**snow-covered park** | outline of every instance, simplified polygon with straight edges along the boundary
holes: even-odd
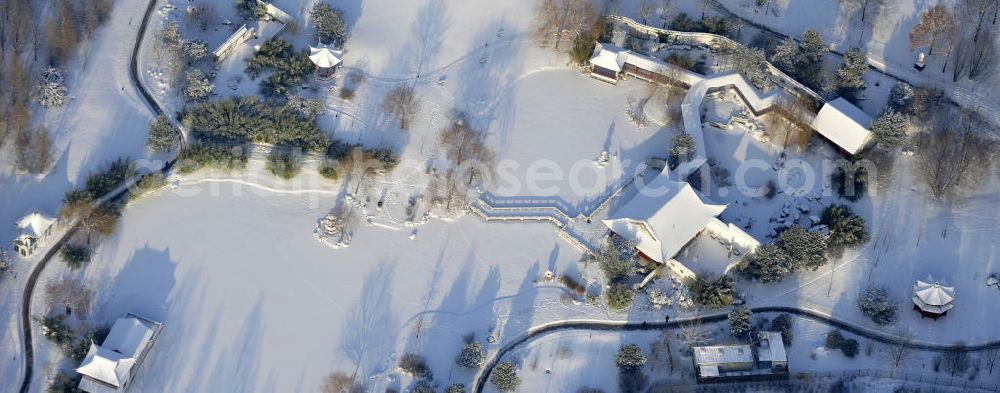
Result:
[[[28,122],[47,129],[52,159],[41,171],[23,170],[19,151],[0,140],[0,221],[15,222],[31,212],[60,219],[32,253],[16,251],[0,280],[0,370],[0,391],[42,391],[71,375],[88,348],[62,343],[46,316],[64,318],[70,333],[83,337],[131,312],[163,324],[127,386],[133,391],[330,391],[329,376],[347,376],[366,391],[425,392],[489,381],[497,362],[514,362],[521,392],[671,391],[697,388],[690,346],[740,343],[724,317],[732,307],[797,309],[787,355],[789,386],[805,389],[960,391],[961,380],[995,388],[1000,380],[992,371],[1000,311],[1000,181],[995,150],[976,157],[980,169],[941,196],[929,184],[927,147],[916,138],[941,121],[909,111],[902,132],[913,144],[853,149],[811,121],[838,93],[850,46],[863,50],[851,100],[866,138],[873,119],[882,117],[898,82],[941,89],[941,113],[980,113],[983,146],[997,146],[998,73],[953,80],[938,49],[921,72],[912,66],[921,47],[909,43],[923,11],[948,2],[907,0],[818,2],[726,0],[620,0],[594,3],[591,13],[628,17],[598,27],[544,17],[547,4],[584,4],[578,0],[329,1],[345,22],[337,42],[320,42],[314,6],[323,0],[280,0],[243,7],[213,0],[132,2],[119,2],[64,63],[66,104],[33,108]],[[242,97],[257,97],[284,121],[267,132],[293,134],[303,122],[333,148],[310,149],[249,136],[233,170],[183,168],[192,146],[233,143],[244,128],[208,137],[197,112],[209,104]],[[73,190],[95,188],[88,176],[127,156],[142,175],[182,159],[149,194],[129,199],[105,236],[90,217],[72,218]],[[747,73],[733,47],[761,47],[761,62],[774,60],[778,34],[802,39],[808,28],[817,30],[823,43],[816,68],[827,77],[813,91],[768,62]],[[821,234],[823,262],[812,270],[787,257],[788,268],[772,281],[747,267],[760,250],[783,246],[782,232],[794,226]],[[650,217],[624,217],[631,201],[657,201],[644,186],[695,183],[686,204],[664,223],[653,218],[671,199],[652,207]],[[845,205],[861,220],[866,239],[826,250],[832,231],[823,211],[832,205]],[[911,310],[917,279],[953,287],[953,308],[938,319]],[[840,196],[830,180],[834,167],[852,160],[872,165],[865,195],[853,200]],[[888,337],[936,348],[960,344],[981,348],[948,375],[944,350],[913,349],[895,366]],[[729,38],[679,40],[662,28],[681,26],[682,12],[694,20],[726,20]],[[645,356],[642,389],[623,388],[615,355],[623,344],[638,344]],[[867,287],[884,288],[895,313],[889,323],[876,323],[858,307]],[[720,274],[733,278],[734,288],[715,309],[703,303],[693,284]],[[160,108],[164,127],[177,127],[181,142],[157,152],[144,145]],[[718,207],[685,239],[659,239],[667,230],[689,229],[688,210]],[[611,223],[614,218],[638,228],[625,257],[607,251],[622,234]],[[327,46],[339,57],[330,77],[308,60],[309,49]],[[842,336],[861,343],[856,357],[828,347],[835,326],[849,326]],[[305,157],[290,176],[280,176],[273,161],[287,147]],[[253,36],[214,61],[212,52],[246,22]],[[455,359],[469,341],[483,345],[477,367],[458,366]],[[283,67],[306,69],[304,80],[283,86],[269,78]],[[347,164],[354,151],[393,163],[380,170]],[[590,33],[615,57],[607,71],[596,69],[602,46],[575,40]],[[301,63],[271,65],[256,54],[281,50]],[[617,328],[569,328],[536,335],[539,326],[578,322]],[[402,91],[416,98],[404,113],[387,98]],[[0,238],[23,241],[25,228],[0,225]],[[37,28],[43,53],[54,50],[56,33]],[[602,258],[625,258],[630,265],[617,278]],[[53,287],[75,281],[82,306]],[[993,44],[997,9],[981,17]],[[689,157],[677,158],[678,141],[693,134]],[[73,266],[70,249],[85,246],[93,254]],[[646,246],[670,243],[678,249],[649,257]],[[767,311],[753,317],[761,331],[779,314]],[[170,45],[200,52],[199,60],[170,53]],[[630,292],[624,308],[611,303],[620,287]],[[62,11],[39,4],[39,21]],[[277,34],[289,47],[275,49],[265,37]],[[313,109],[286,110],[288,96]],[[647,327],[674,317],[668,330]],[[483,166],[461,173],[464,159]],[[332,159],[339,166],[334,177],[324,172]],[[756,86],[764,73],[771,79],[763,91]],[[557,35],[563,46],[539,45]]]

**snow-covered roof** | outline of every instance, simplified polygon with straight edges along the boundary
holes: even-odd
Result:
[[[694,356],[695,363],[700,366],[705,365],[711,365],[735,363],[752,363],[754,359],[750,345],[725,345],[723,346],[697,346],[692,348]]]
[[[636,243],[639,251],[659,263],[663,263],[674,256],[693,238],[727,207],[724,205],[707,204],[688,183],[671,180],[666,168],[615,214],[614,218],[602,221],[608,228],[620,236]]]
[[[107,337],[100,346],[92,343],[87,355],[76,371],[85,376],[115,387],[120,387],[129,379],[132,368],[141,354],[151,342],[157,328],[156,323],[130,314],[123,318],[119,318],[112,327]],[[81,382],[81,388],[90,391],[84,385],[85,377]],[[91,385],[100,386],[91,382],[86,382]]]
[[[621,71],[626,58],[629,51],[623,49],[607,43],[597,43],[590,59],[590,64],[603,68],[617,72]]]
[[[324,68],[330,68],[334,67],[342,62],[340,58],[343,52],[339,51],[335,51],[325,47],[315,48],[317,47],[310,47],[310,53],[309,58],[317,67]]]
[[[24,235],[37,238],[42,237],[45,232],[55,223],[55,219],[47,216],[35,211],[21,219],[16,224],[19,231]]]
[[[868,130],[872,122],[872,118],[860,109],[841,97],[828,102],[824,105],[811,123],[811,127],[832,142],[853,155],[866,146],[871,139],[872,133]]]
[[[913,287],[914,295],[911,301],[925,312],[939,313],[943,313],[954,307],[952,303],[954,299],[954,287],[947,287],[935,282],[933,284],[918,280]]]
[[[787,356],[785,350],[781,333],[770,331],[760,332],[760,339],[758,342],[758,359],[763,362],[787,362]]]

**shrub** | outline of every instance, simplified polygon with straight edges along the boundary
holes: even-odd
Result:
[[[301,161],[291,153],[282,148],[275,147],[270,153],[265,167],[274,175],[286,180],[294,178],[299,172],[301,168]]]
[[[262,19],[267,15],[265,6],[256,0],[236,0],[235,6],[239,15],[244,19],[248,21],[254,21]]]
[[[793,337],[793,321],[790,315],[786,313],[782,313],[776,317],[771,321],[770,330],[780,332],[782,337],[783,343],[785,347],[789,347],[792,345]]]
[[[250,142],[301,148],[306,151],[323,152],[330,146],[330,138],[318,128],[314,120],[304,118],[293,108],[265,104],[253,97],[240,97],[214,101],[186,108],[181,116],[185,124],[189,125],[193,135],[200,140],[244,143]]]
[[[87,199],[94,200],[98,199],[108,194],[122,185],[128,180],[132,178],[135,172],[132,163],[126,158],[119,158],[106,165],[102,171],[89,175],[85,182],[84,195]]]
[[[321,164],[318,170],[319,174],[323,177],[332,180],[337,180],[339,177],[336,166],[331,163],[323,162],[325,163]]]
[[[858,352],[859,344],[857,340],[844,338],[839,330],[835,330],[828,333],[825,344],[828,349],[840,349],[843,354],[849,358],[852,358],[856,356]]]
[[[60,347],[64,348],[70,345],[74,338],[73,331],[65,321],[66,315],[51,315],[43,317],[35,317],[35,319],[41,326],[42,335]]]
[[[886,150],[893,150],[907,144],[908,138],[907,132],[908,120],[905,114],[897,111],[890,107],[880,116],[874,120],[870,128],[879,147]]]
[[[521,381],[517,374],[517,369],[513,362],[508,362],[499,363],[493,370],[490,376],[490,381],[498,390],[507,392],[516,390]]]
[[[172,150],[177,144],[178,133],[176,129],[165,115],[161,115],[149,125],[149,135],[147,141],[147,147],[154,152],[163,152]]]
[[[60,255],[63,260],[71,269],[75,270],[81,267],[85,263],[91,261],[91,250],[88,246],[81,245],[65,244],[60,250]]]
[[[406,353],[400,359],[398,367],[401,371],[411,375],[426,379],[432,379],[433,377],[431,371],[427,365],[425,360],[422,356],[411,353]]]
[[[214,86],[208,78],[199,69],[194,69],[186,72],[186,82],[184,92],[186,99],[190,101],[205,101],[212,93]]]
[[[749,308],[745,306],[740,306],[733,309],[727,316],[727,318],[732,335],[738,338],[744,339],[749,337],[751,331],[751,327],[750,325],[752,314]]]
[[[726,307],[732,304],[735,292],[735,285],[733,279],[727,275],[719,275],[706,278],[702,275],[698,275],[688,284],[688,288],[692,301],[697,305],[704,308],[717,308]]]
[[[613,310],[619,311],[624,310],[632,306],[635,293],[631,286],[621,283],[611,284],[606,293],[606,301],[608,306]]]
[[[704,65],[700,63],[689,55],[684,53],[676,52],[672,52],[664,59],[667,63],[698,73],[704,73]]]
[[[261,83],[261,93],[268,97],[283,97],[287,95],[292,87],[303,83],[312,70],[312,64],[305,52],[296,52],[291,44],[279,38],[274,38],[261,45],[260,49],[255,52],[247,64],[246,73],[255,80],[261,73],[272,70],[272,74]]]
[[[472,368],[479,368],[485,359],[485,355],[481,344],[477,342],[471,342],[466,344],[461,352],[455,360],[456,364],[463,367]]]
[[[41,75],[35,90],[35,98],[40,105],[47,108],[60,107],[64,105],[69,98],[68,91],[65,85],[65,81],[61,72],[55,68],[49,66]]]
[[[134,197],[138,197],[167,186],[168,182],[163,174],[159,172],[154,172],[142,177],[136,184],[134,188],[131,190],[130,195]]]
[[[559,278],[559,282],[573,292],[579,296],[585,294],[586,288],[575,279],[569,276],[565,275],[561,275]]]
[[[639,393],[644,392],[648,384],[648,376],[640,370],[619,370],[618,377],[619,392],[624,393]]]
[[[893,86],[890,91],[890,95],[888,103],[890,108],[903,112],[910,110],[910,105],[914,97],[914,90],[907,82],[900,81]]]
[[[673,136],[671,143],[669,159],[672,166],[675,167],[681,163],[691,160],[695,154],[695,144],[693,138],[684,131]]]
[[[411,391],[413,393],[435,393],[434,389],[430,385],[428,381],[421,379],[415,383]]]
[[[638,345],[634,344],[621,345],[616,358],[616,363],[619,368],[623,370],[630,370],[628,371],[636,370],[644,366],[646,362],[646,359]]]
[[[889,324],[895,321],[897,309],[897,305],[895,301],[891,299],[886,289],[881,287],[869,286],[859,294],[857,305],[860,310],[875,323],[881,325]]]
[[[183,150],[178,159],[178,171],[183,174],[190,173],[206,167],[227,171],[245,168],[247,161],[246,146],[225,147],[200,144],[195,144]]]
[[[466,391],[465,385],[460,383],[457,383],[450,385],[445,389],[445,393],[465,393]]]
[[[81,375],[75,372],[69,373],[60,370],[53,379],[47,388],[47,392],[52,393],[79,393],[84,392],[78,388],[81,379]]]
[[[391,149],[387,148],[364,149],[366,159],[373,159],[379,162],[382,166],[382,171],[389,172],[399,164],[400,160],[398,153]]]

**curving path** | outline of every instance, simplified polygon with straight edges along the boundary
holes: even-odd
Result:
[[[668,322],[633,322],[623,321],[577,320],[557,321],[534,327],[503,346],[497,352],[476,376],[472,391],[478,393],[482,393],[490,375],[500,359],[518,347],[541,336],[560,331],[569,330],[626,331],[661,330],[667,328],[677,328],[683,323],[698,319],[702,322],[718,322],[726,319],[729,311],[719,311],[706,315],[673,319]],[[781,306],[764,306],[751,308],[752,313],[782,312],[813,320],[878,342],[893,345],[901,345],[913,349],[940,352],[945,352],[956,349],[956,345],[935,343],[899,337],[842,320],[836,319],[828,314],[816,310]],[[964,348],[969,351],[979,351],[989,349],[1000,348],[1000,340],[968,345]]]
[[[63,245],[80,229],[80,222],[73,222],[68,230],[60,238],[56,240],[31,271],[22,296],[21,313],[21,325],[23,341],[24,358],[24,373],[20,389],[20,393],[28,393],[30,389],[34,366],[31,309],[31,299],[41,273]],[[138,74],[138,52],[150,18],[156,4],[156,0],[150,0],[145,13],[137,35],[130,62],[130,75],[133,84],[149,107],[155,117],[163,114],[162,109],[140,82]],[[119,201],[126,196],[135,184],[142,176],[140,176],[98,200],[91,208],[92,209],[103,204]],[[176,161],[175,157],[165,163],[159,172],[165,174],[170,171]],[[180,142],[183,149],[184,138],[179,135]]]

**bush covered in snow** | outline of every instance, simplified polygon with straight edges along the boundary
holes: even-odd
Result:
[[[416,382],[409,392],[414,393],[435,393],[435,391],[431,385],[427,380],[421,379]]]
[[[67,265],[72,269],[78,269],[85,263],[91,261],[91,249],[84,245],[65,244],[60,250],[60,256]]]
[[[869,235],[866,228],[864,218],[854,214],[850,207],[843,205],[835,204],[829,206],[822,211],[820,222],[828,227],[829,233],[827,240],[828,246],[835,247],[850,247],[860,245],[869,241]]]
[[[266,162],[266,169],[272,174],[286,180],[294,178],[298,174],[301,169],[302,164],[299,158],[294,154],[286,149],[279,147],[274,147],[271,151]]]
[[[905,112],[909,110],[914,96],[914,90],[908,83],[900,81],[891,88],[890,93],[889,101],[888,103],[891,108],[897,111]]]
[[[637,260],[636,258],[635,243],[616,235],[610,235],[605,240],[598,252],[592,256],[592,259],[598,263],[598,265],[609,281],[615,281],[635,274]]]
[[[248,62],[245,71],[251,78],[255,79],[266,71],[272,71],[271,75],[261,82],[260,89],[262,94],[268,97],[284,97],[290,92],[292,87],[302,84],[311,73],[313,65],[307,56],[307,52],[296,52],[291,44],[279,38],[274,38],[261,45],[260,49],[256,51]]]
[[[764,52],[762,49],[748,47],[741,45],[737,45],[730,48],[730,55],[734,70],[744,75],[756,88],[766,91],[771,87],[770,76]]]
[[[493,370],[490,376],[490,381],[498,390],[506,392],[515,391],[522,381],[517,374],[517,368],[513,362],[507,361],[498,364]]]
[[[183,174],[190,173],[206,167],[228,171],[245,168],[247,161],[246,146],[240,146],[227,147],[202,144],[194,144],[183,150],[178,158],[178,171]]]
[[[60,347],[65,347],[71,344],[74,338],[74,334],[71,328],[66,322],[66,315],[58,314],[60,315],[51,315],[43,317],[35,317],[35,319],[41,326],[42,335]]]
[[[185,98],[190,101],[202,101],[208,98],[212,93],[214,86],[208,78],[199,69],[194,69],[186,72],[186,81],[184,89]]]
[[[688,285],[688,289],[692,301],[700,307],[712,309],[730,306],[733,302],[736,290],[733,279],[727,275],[721,275],[713,276],[697,275]]]
[[[681,132],[673,136],[669,152],[669,163],[672,168],[674,168],[681,163],[691,160],[695,154],[695,143],[692,137],[685,132]]]
[[[201,140],[232,142],[251,142],[302,148],[307,151],[322,152],[331,144],[330,139],[316,124],[314,120],[302,118],[296,110],[284,106],[267,104],[252,97],[241,97],[209,102],[185,108],[181,116],[182,120],[189,128],[195,137]]]
[[[334,8],[327,4],[322,2],[316,2],[310,13],[313,23],[316,27],[318,36],[320,42],[330,44],[342,44],[347,35],[347,25],[344,19],[342,10],[338,8]]]
[[[727,318],[732,335],[738,338],[745,339],[749,337],[751,330],[751,320],[752,314],[750,309],[745,306],[740,306],[733,309],[727,316]]]
[[[607,304],[612,310],[620,311],[627,309],[632,306],[635,294],[635,290],[629,285],[621,283],[615,283],[608,288],[605,295]]]
[[[485,355],[481,344],[477,342],[471,342],[466,344],[461,352],[455,360],[456,364],[463,367],[472,368],[479,368],[485,359]]]
[[[78,386],[82,377],[79,373],[71,372],[59,371],[49,384],[46,391],[50,393],[77,393],[81,392]]]
[[[839,330],[834,330],[829,332],[826,338],[825,347],[832,350],[840,349],[843,354],[849,358],[853,358],[859,353],[859,344],[857,340],[844,338]]]
[[[466,393],[466,388],[464,384],[460,383],[450,384],[445,390],[445,393]]]
[[[639,346],[635,344],[629,344],[625,345],[621,345],[618,353],[616,357],[616,363],[619,368],[623,370],[636,370],[644,366],[647,360]]]
[[[421,378],[428,379],[433,379],[432,373],[429,367],[427,366],[426,361],[423,356],[411,353],[406,353],[399,360],[398,368],[401,372]]]
[[[64,78],[60,70],[50,67],[42,73],[35,90],[35,96],[38,103],[42,106],[47,108],[54,107],[59,107],[65,104],[69,97]]]
[[[170,122],[166,115],[161,115],[149,125],[149,135],[147,141],[147,147],[151,150],[157,152],[163,152],[172,150],[177,143],[178,137],[178,131]]]
[[[207,58],[209,53],[209,50],[205,42],[196,40],[192,40],[184,43],[184,50],[187,57],[190,62],[195,63],[201,62]]]
[[[299,114],[303,119],[312,120],[325,113],[326,109],[322,100],[314,99],[307,99],[293,95],[289,95],[287,99],[285,106]]]
[[[247,21],[255,21],[263,19],[267,14],[265,5],[256,0],[236,0],[234,5],[240,17]]]
[[[881,325],[890,324],[896,320],[897,304],[889,295],[885,288],[873,286],[869,286],[859,294],[857,305],[859,309],[875,323]]]

